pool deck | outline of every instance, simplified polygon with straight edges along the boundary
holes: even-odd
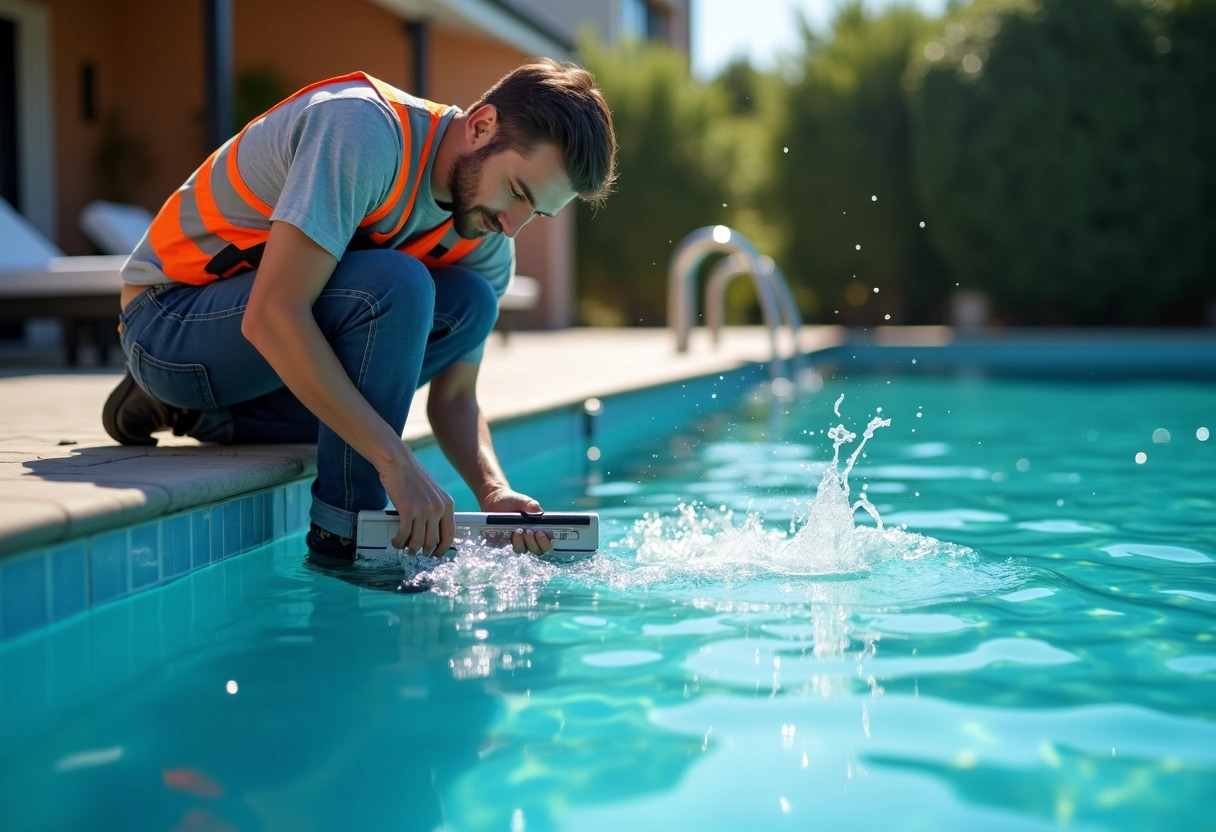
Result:
[[[26,369],[0,368],[0,557],[128,526],[307,477],[315,472],[315,445],[204,446],[193,440],[162,434],[157,448],[133,448],[116,445],[103,430],[99,417],[104,401],[122,375],[117,367],[86,370]],[[479,383],[479,399],[491,424],[584,401],[724,371],[768,359],[770,345],[764,328],[727,328],[717,349],[706,331],[694,331],[688,352],[675,352],[673,333],[664,329],[576,329],[494,335],[488,344]],[[846,334],[841,327],[805,327],[799,335],[804,353],[841,344]],[[421,391],[403,433],[408,442],[420,446],[432,443]]]

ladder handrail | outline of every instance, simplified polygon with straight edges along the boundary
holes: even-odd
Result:
[[[724,291],[733,279],[746,274],[751,275],[768,333],[772,355],[771,375],[784,378],[784,364],[778,345],[778,330],[782,322],[789,327],[793,342],[793,358],[796,371],[801,368],[798,334],[803,322],[783,274],[771,258],[759,255],[746,236],[724,226],[707,226],[695,230],[682,239],[671,258],[668,273],[668,320],[676,335],[677,351],[686,352],[696,306],[694,285],[696,270],[705,257],[717,252],[725,252],[729,255],[715,266],[709,277],[706,293],[706,324],[711,329],[716,346],[724,315]]]

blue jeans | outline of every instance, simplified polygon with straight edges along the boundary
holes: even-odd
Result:
[[[317,476],[312,486],[311,521],[337,535],[353,538],[358,510],[384,508],[387,500],[376,469],[304,407],[260,354],[241,334],[241,323],[256,272],[197,286],[177,283],[152,287],[134,299],[122,313],[121,341],[132,377],[147,393],[170,406],[203,411],[190,435],[200,440],[230,444],[251,443],[317,442]],[[413,257],[388,249],[346,253],[312,307],[314,318],[355,385],[380,416],[401,434],[416,388],[443,372],[483,342],[497,319],[497,297],[488,282],[475,272],[455,266],[430,271]]]

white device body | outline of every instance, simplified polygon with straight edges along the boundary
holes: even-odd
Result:
[[[517,529],[532,529],[545,532],[554,545],[549,557],[555,560],[570,561],[589,556],[599,548],[599,519],[597,513],[550,512],[534,515],[516,513],[454,512],[456,539],[483,542],[492,547],[510,546],[513,532]],[[356,558],[377,559],[386,557],[399,528],[399,516],[396,511],[359,511],[357,525]]]

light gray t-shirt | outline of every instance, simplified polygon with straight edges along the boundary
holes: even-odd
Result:
[[[284,221],[296,226],[338,260],[350,249],[396,248],[438,227],[452,216],[435,202],[431,182],[435,151],[457,108],[439,110],[437,127],[426,148],[433,117],[425,103],[396,91],[409,114],[409,167],[402,191],[390,212],[366,226],[360,224],[391,198],[406,146],[394,112],[367,82],[355,78],[322,85],[289,100],[247,127],[236,146],[231,139],[178,190],[122,269],[125,282],[142,285],[166,284],[178,278],[197,283],[250,270],[260,261],[261,249],[251,243],[243,246],[238,233],[215,234],[217,218],[229,227],[255,232],[269,229],[270,221]],[[514,271],[514,241],[500,233],[489,235],[455,264],[482,274],[501,298]],[[168,267],[160,258],[167,226],[178,250],[189,249],[182,263],[167,253]],[[240,180],[247,192],[226,173],[235,149]],[[452,230],[441,240],[446,250],[460,240]],[[164,217],[175,207],[180,230]],[[481,346],[463,359],[480,362]]]

